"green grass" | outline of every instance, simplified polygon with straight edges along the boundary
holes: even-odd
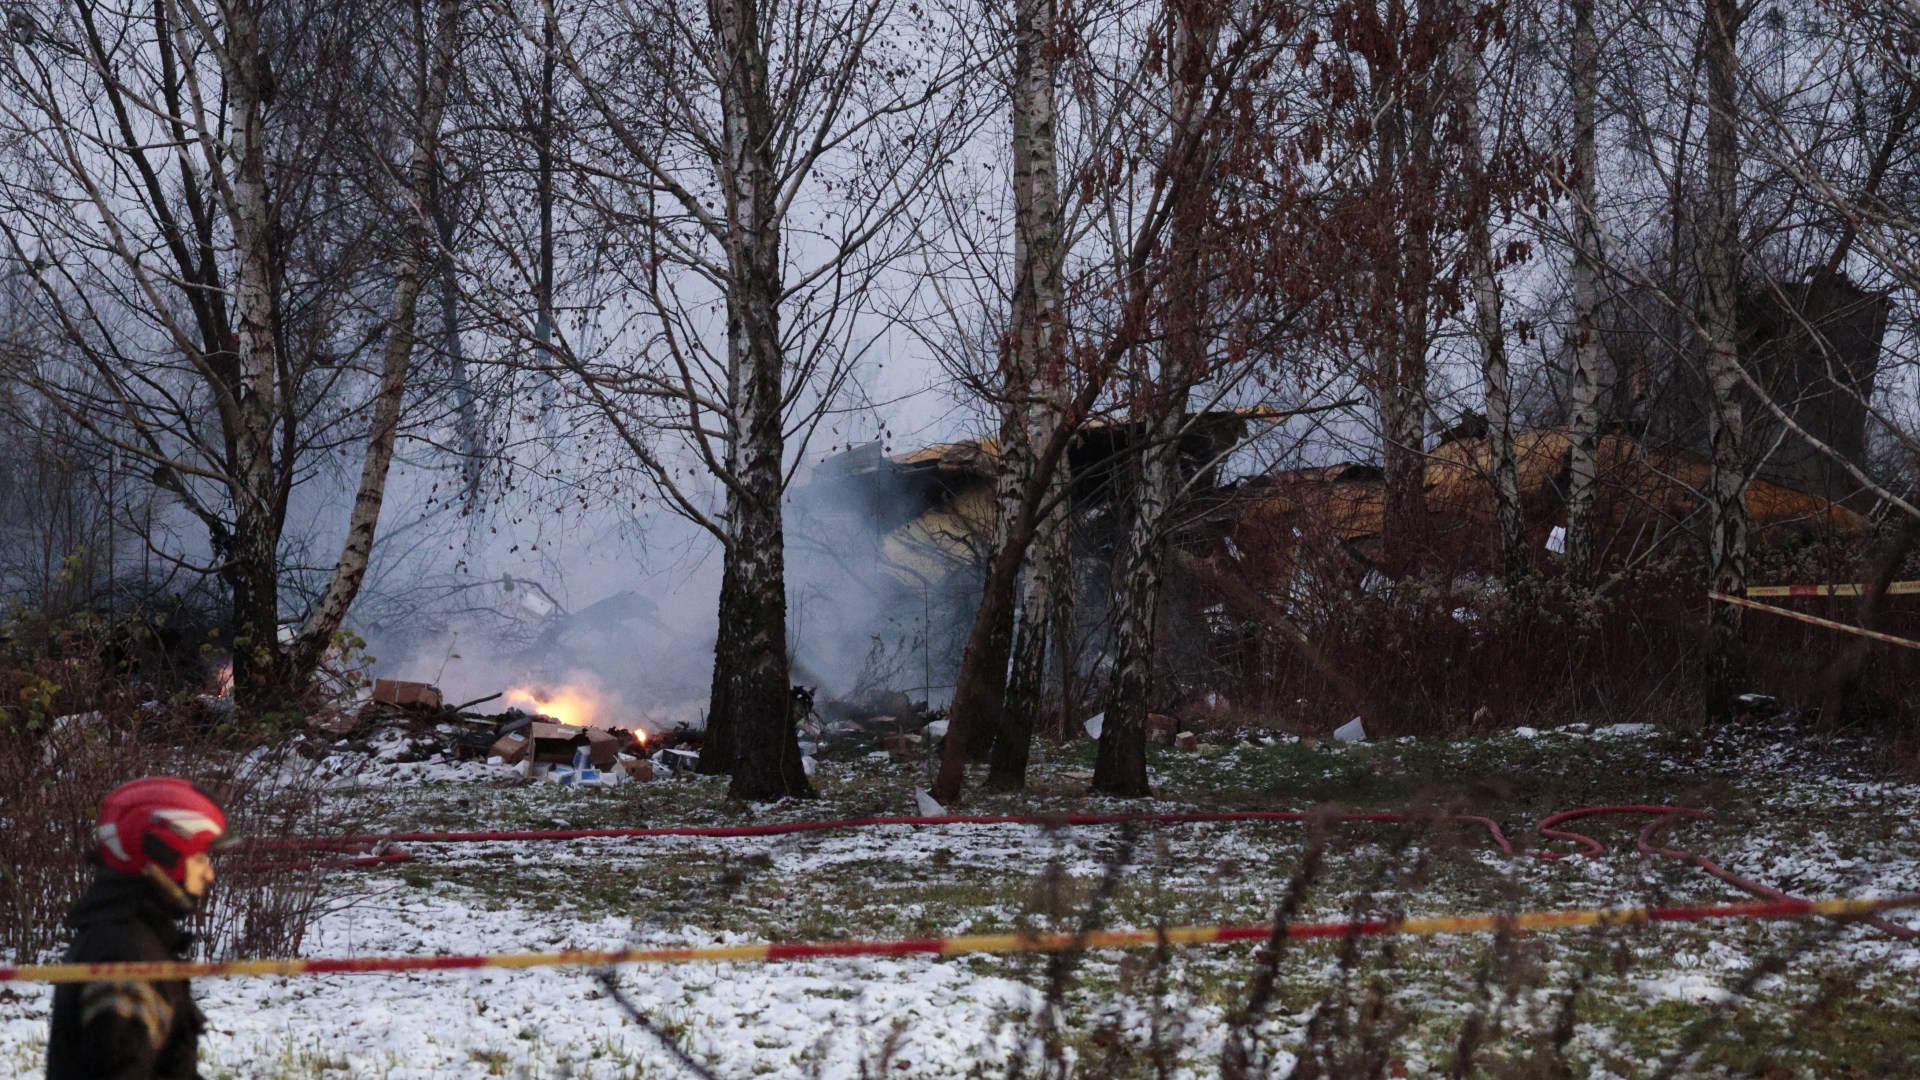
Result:
[[[1296,1050],[1310,1021],[1327,1056],[1379,1054],[1420,1076],[1451,1060],[1467,1017],[1481,1011],[1488,1031],[1476,1076],[1554,1075],[1561,1066],[1637,1078],[1684,1045],[1699,1053],[1678,1075],[1758,1077],[1920,1076],[1920,981],[1889,952],[1863,946],[1868,930],[1799,953],[1796,926],[1742,924],[1531,936],[1499,945],[1483,937],[1365,942],[1343,967],[1341,942],[1293,943],[1281,962],[1272,1009],[1278,1048]],[[1171,826],[1137,831],[1133,858],[1103,885],[1121,830],[1012,841],[1004,830],[801,836],[754,842],[566,844],[564,865],[515,857],[530,849],[430,849],[391,877],[483,906],[616,916],[643,930],[688,928],[766,940],[865,938],[1074,927],[1103,888],[1108,926],[1267,921],[1309,857],[1311,829],[1289,824]],[[1499,818],[1522,848],[1538,848],[1532,825],[1550,812],[1592,804],[1669,803],[1711,807],[1716,817],[1674,830],[1674,843],[1705,852],[1823,850],[1834,860],[1920,859],[1909,804],[1855,797],[1840,780],[1844,766],[1761,768],[1748,764],[1758,742],[1721,735],[1605,740],[1490,738],[1340,745],[1242,745],[1195,753],[1154,749],[1155,808],[1394,810],[1479,813]],[[1595,863],[1492,858],[1484,831],[1441,824],[1345,826],[1329,832],[1303,908],[1307,918],[1740,899],[1698,870],[1636,854],[1633,839],[1645,817],[1577,823],[1609,848]],[[853,752],[827,755],[816,801],[759,809],[726,804],[720,779],[668,779],[603,791],[442,785],[371,799],[359,810],[384,828],[489,829],[691,824],[908,813],[925,768],[870,761]],[[1226,1016],[1243,1002],[1257,962],[1250,947],[1177,952],[1161,967],[1140,956],[1087,955],[1073,972],[1065,1040],[1101,1076],[1155,1075],[1151,1051],[1102,1027],[1115,1001]],[[1092,765],[1089,741],[1051,751],[1026,793],[970,795],[966,813],[1110,812],[1144,805],[1086,796],[1072,774]],[[1784,974],[1731,1004],[1657,997],[1652,991],[1681,975],[1723,988],[1771,957],[1784,957]],[[973,971],[1044,982],[1049,962],[1038,957],[958,960]],[[1554,1029],[1571,994],[1573,1025],[1563,1052]]]

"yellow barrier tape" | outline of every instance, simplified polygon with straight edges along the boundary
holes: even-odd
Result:
[[[1826,619],[1712,590],[1708,595],[1712,599],[1785,617],[1813,625],[1848,633],[1907,648],[1920,649],[1920,642],[1870,630],[1849,624]]]
[[[704,962],[759,962],[875,956],[998,954],[1144,948],[1258,942],[1273,938],[1271,925],[1188,926],[1141,930],[1101,930],[1083,934],[994,934],[884,941],[837,941],[670,948],[453,956],[403,956],[301,959],[255,959],[207,962],[65,964],[0,968],[0,983],[74,983],[96,981],[154,981],[212,977],[232,978],[493,969],[521,970],[542,967],[599,967],[622,964],[674,964]],[[1920,906],[1920,896],[1894,899],[1845,898],[1810,901],[1767,901],[1722,905],[1582,909],[1383,920],[1287,924],[1282,936],[1289,940],[1394,935],[1431,936],[1490,932],[1495,930],[1530,931],[1730,919],[1859,918],[1890,909]]]

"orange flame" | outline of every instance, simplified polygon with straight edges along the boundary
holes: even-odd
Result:
[[[555,688],[526,686],[514,687],[506,692],[505,701],[509,704],[550,718],[564,725],[579,727],[593,726],[599,721],[601,708],[597,695],[581,687],[568,685]]]

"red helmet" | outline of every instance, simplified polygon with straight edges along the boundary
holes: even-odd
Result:
[[[227,824],[225,814],[213,799],[186,780],[170,777],[149,777],[124,784],[111,792],[102,802],[95,834],[101,856],[108,868],[127,873],[142,873],[148,865],[155,865],[175,881],[184,880],[187,858],[213,850],[225,835]]]

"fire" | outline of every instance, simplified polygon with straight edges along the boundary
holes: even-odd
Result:
[[[583,688],[575,686],[563,686],[555,688],[520,686],[508,690],[504,697],[506,703],[530,712],[546,716],[564,725],[579,727],[593,726],[601,720],[601,708],[598,696]]]
[[[229,662],[222,665],[214,674],[215,696],[223,698],[232,696],[234,680],[233,664]]]

